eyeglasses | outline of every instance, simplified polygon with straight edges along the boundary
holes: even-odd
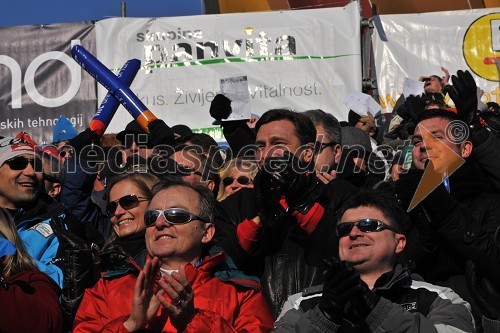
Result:
[[[254,182],[248,177],[246,176],[241,176],[235,179],[241,185],[248,185]],[[226,187],[233,184],[235,178],[231,177],[227,177],[222,180],[222,182],[224,187]]]
[[[194,220],[199,220],[205,223],[209,223],[204,219],[200,217],[185,210],[178,208],[172,208],[164,210],[150,210],[146,211],[144,218],[145,223],[148,228],[154,225],[160,216],[164,216],[163,217],[165,221],[172,225],[177,225],[186,224]]]
[[[128,210],[136,207],[139,206],[139,203],[144,201],[148,201],[151,199],[143,197],[140,197],[134,194],[129,194],[131,195],[126,195],[114,201],[109,202],[106,207],[106,210],[109,215],[110,216],[114,216],[116,210],[119,204],[124,210]]]
[[[325,148],[334,146],[337,144],[334,142],[329,142],[327,143],[321,143],[320,146],[320,151],[323,151]]]
[[[42,172],[43,170],[42,161],[38,158],[28,158],[21,156],[17,156],[12,158],[5,161],[4,164],[7,164],[10,168],[11,170],[18,171],[24,170],[30,163],[35,171],[36,172]]]
[[[374,232],[378,232],[386,229],[394,232],[399,233],[398,231],[384,223],[378,220],[372,219],[366,218],[368,219],[364,219],[354,222],[343,222],[338,224],[336,228],[336,232],[340,239],[341,238],[349,235],[355,225],[361,232],[367,233]]]

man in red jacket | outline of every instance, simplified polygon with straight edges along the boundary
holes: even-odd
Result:
[[[158,332],[238,332],[242,331],[257,332],[269,332],[273,327],[273,317],[258,285],[249,280],[229,278],[225,281],[213,276],[218,266],[224,263],[225,255],[221,252],[209,257],[206,253],[214,234],[214,202],[213,196],[208,189],[179,182],[158,183],[153,189],[153,196],[145,215],[147,256],[145,252],[137,261],[145,259],[146,263],[137,276],[129,271],[118,274],[108,274],[101,279],[94,288],[87,290],[75,320],[74,332],[135,332],[146,328]]]

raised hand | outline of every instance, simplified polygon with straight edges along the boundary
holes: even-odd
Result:
[[[160,267],[158,256],[152,259],[147,261],[143,269],[139,274],[135,286],[131,313],[129,318],[123,323],[126,329],[131,332],[145,328],[148,323],[154,318],[158,311],[160,304],[158,297],[162,297],[164,291],[160,290],[155,296],[153,287]]]
[[[367,112],[367,115],[362,115],[358,122],[362,124],[362,125],[358,127],[367,133],[367,134],[371,136],[375,133],[376,129],[376,122],[374,116],[369,112]]]
[[[186,276],[184,267],[180,266],[179,273],[175,272],[170,275],[165,275],[160,279],[159,284],[165,293],[160,295],[159,294],[158,299],[163,307],[166,309],[170,319],[171,324],[179,331],[183,331],[189,324],[194,317],[196,313],[194,305],[194,293]],[[165,297],[168,296],[169,300]]]
[[[476,123],[477,115],[476,117],[478,103],[477,90],[477,86],[474,79],[469,71],[464,71],[458,70],[457,75],[453,75],[451,78],[453,86],[448,85],[445,89],[455,104],[458,118],[463,121],[468,125],[474,127],[473,129],[477,129],[481,126]]]
[[[300,160],[293,154],[288,151],[284,151],[282,156],[273,157],[267,158],[264,162],[263,170],[276,178],[282,189],[287,203],[290,207],[303,213],[307,212],[311,204],[317,196],[319,192],[316,188],[320,182],[314,175],[307,172],[307,168],[300,164]]]
[[[232,112],[231,104],[231,100],[224,95],[222,94],[217,94],[213,100],[212,100],[209,112],[211,116],[215,119],[219,121],[221,121],[228,118]]]

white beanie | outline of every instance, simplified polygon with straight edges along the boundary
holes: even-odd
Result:
[[[21,138],[8,137],[4,137],[0,136],[0,167],[8,160],[19,155],[30,154],[36,156],[35,150],[35,146],[22,140]]]

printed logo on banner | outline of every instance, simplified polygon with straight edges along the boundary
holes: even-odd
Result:
[[[477,75],[489,81],[499,81],[499,74],[496,62],[500,60],[500,13],[495,13],[482,16],[473,22],[468,28],[464,36],[463,51],[465,60],[470,69]]]

